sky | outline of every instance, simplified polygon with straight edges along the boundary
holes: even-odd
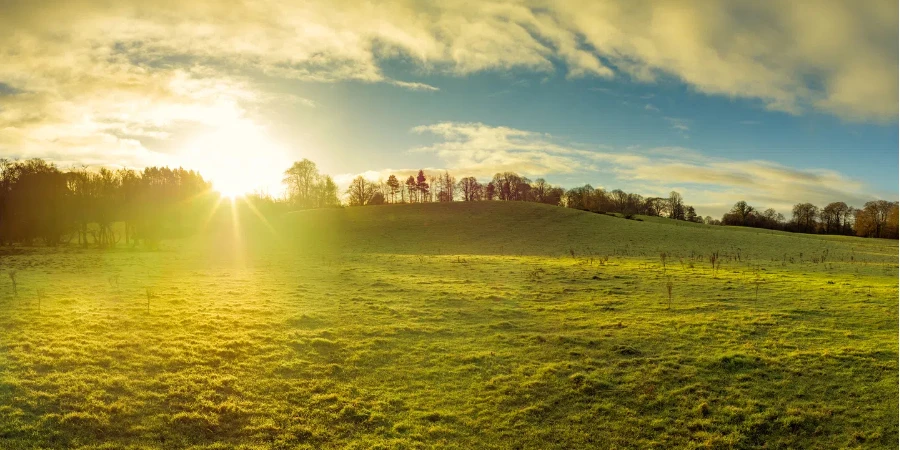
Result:
[[[221,191],[235,193],[261,189],[278,196],[282,172],[293,162],[307,157],[343,186],[359,174],[375,180],[425,169],[488,180],[495,172],[512,171],[567,187],[585,185],[661,197],[676,189],[702,215],[720,216],[739,200],[790,215],[791,204],[842,201],[858,206],[874,198],[898,198],[898,5],[896,1],[633,1],[589,0],[523,1],[278,1],[0,0],[0,157],[14,159],[42,157],[64,168],[76,166],[141,168],[156,164],[198,169]]]

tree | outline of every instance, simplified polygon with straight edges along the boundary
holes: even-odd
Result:
[[[900,206],[897,202],[893,202],[887,216],[885,226],[885,231],[884,238],[897,239],[900,237]]]
[[[350,184],[346,192],[347,193],[350,206],[363,206],[371,203],[376,193],[376,185],[370,182],[361,176],[357,176]],[[381,200],[383,203],[383,196]]]
[[[391,203],[395,203],[396,195],[400,188],[400,183],[396,177],[393,174],[388,177],[387,184],[390,201]]]
[[[463,201],[474,201],[479,200],[482,188],[482,186],[475,177],[465,177],[459,180],[457,184],[458,189],[462,193]]]
[[[659,197],[653,197],[645,199],[644,209],[645,209],[647,215],[656,216],[662,216],[667,212],[668,199]]]
[[[319,208],[336,206],[340,205],[340,201],[338,197],[338,187],[331,177],[332,176],[325,175],[320,177],[317,182],[315,191],[316,195],[316,204]]]
[[[282,182],[286,185],[288,197],[293,205],[298,208],[307,208],[314,207],[316,202],[315,195],[313,191],[319,176],[316,164],[306,158],[301,161],[294,162],[292,166],[284,172],[284,178]]]
[[[558,187],[550,187],[545,193],[542,200],[542,203],[558,206],[562,203],[565,192],[564,188]]]
[[[620,189],[615,189],[609,193],[609,197],[612,201],[612,211],[621,213],[625,213],[625,206],[628,199],[628,194]]]
[[[686,208],[685,219],[686,220],[690,222],[696,222],[698,221],[698,217],[693,206],[689,206]]]
[[[552,187],[551,185],[547,183],[545,179],[539,178],[532,183],[531,188],[531,193],[535,202],[544,203],[548,192]]]
[[[497,195],[500,200],[511,201],[525,200],[530,188],[530,181],[513,172],[496,173],[492,181],[495,186]]]
[[[801,232],[812,233],[816,231],[818,212],[818,207],[810,203],[798,203],[792,208],[793,217],[792,221],[797,231]]]
[[[450,175],[446,170],[443,175],[439,176],[441,187],[439,191],[438,200],[442,202],[452,202],[454,199],[454,189],[456,185],[456,179]]]
[[[669,211],[669,217],[673,219],[680,220],[684,220],[684,208],[683,199],[680,193],[675,191],[671,191],[669,197],[668,205]]]
[[[497,195],[496,188],[496,184],[493,182],[489,182],[484,189],[484,195],[486,200],[491,201],[495,199]]]
[[[443,180],[440,176],[430,175],[426,178],[428,178],[428,182],[424,191],[428,202],[432,202],[439,199],[435,198],[440,196],[435,194],[442,192],[442,184]]]
[[[408,194],[409,202],[414,204],[418,199],[418,192],[416,180],[411,174],[406,181],[406,186]]]
[[[755,224],[754,219],[754,214],[756,210],[753,206],[751,206],[745,201],[741,200],[736,203],[735,204],[730,211],[723,216],[722,221],[723,225],[744,226],[752,226]]]
[[[820,220],[826,234],[839,234],[843,232],[844,228],[843,221],[849,208],[847,204],[843,202],[832,202],[825,206],[820,213]]]
[[[415,180],[416,184],[416,188],[418,192],[420,201],[424,202],[428,201],[428,197],[430,193],[429,186],[425,175],[423,170],[419,170],[418,174]]]
[[[862,209],[856,212],[855,222],[856,232],[858,236],[883,238],[890,237],[895,233],[893,229],[888,228],[889,222],[894,221],[893,216],[897,207],[897,202],[891,202],[884,200],[868,201]]]

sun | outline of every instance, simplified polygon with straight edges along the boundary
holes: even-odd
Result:
[[[225,197],[236,198],[259,190],[274,195],[281,190],[282,173],[290,166],[290,159],[281,147],[272,142],[263,128],[248,121],[242,120],[200,135],[186,145],[183,157],[184,167],[196,170],[207,180],[211,182],[213,189]]]

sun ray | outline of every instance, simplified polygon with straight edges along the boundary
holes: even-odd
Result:
[[[248,207],[251,211],[264,225],[267,229],[272,235],[274,237],[280,241],[280,236],[278,233],[268,220],[258,209],[254,204],[245,197],[241,199]]]

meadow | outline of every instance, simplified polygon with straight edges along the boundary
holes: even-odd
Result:
[[[898,435],[898,241],[798,234],[685,223],[646,217],[639,221],[531,203],[460,202],[448,204],[397,205],[300,211],[264,222],[252,214],[235,214],[235,220],[196,238],[164,242],[159,249],[0,248],[0,448],[247,448],[897,448]]]

